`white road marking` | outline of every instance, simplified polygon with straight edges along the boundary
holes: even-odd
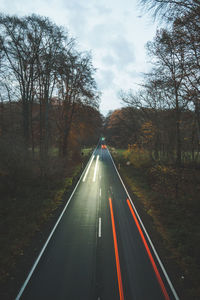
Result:
[[[95,170],[94,171],[93,182],[95,182],[96,177],[97,167],[99,158],[99,154],[96,159]]]
[[[83,179],[83,183],[85,181],[88,173],[91,165],[95,156],[93,155],[88,167]]]
[[[100,189],[100,198],[101,196],[101,187]]]
[[[101,218],[99,218],[99,227],[98,236],[100,239],[101,235]]]

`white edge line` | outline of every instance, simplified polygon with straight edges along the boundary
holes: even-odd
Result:
[[[74,194],[83,176],[84,172],[88,165],[91,159],[91,157],[87,164],[84,170],[81,175],[81,176],[76,185],[72,193],[63,210],[58,219],[49,236],[43,247],[36,260],[31,269],[31,270],[28,275],[17,296],[15,299],[15,300],[19,300],[25,289],[32,275],[38,264],[40,259],[42,256],[48,244],[60,221]],[[92,158],[94,155],[94,153],[97,148],[98,147],[96,147],[93,152],[91,156]]]
[[[158,254],[153,244],[153,243],[150,238],[139,215],[128,192],[122,179],[119,173],[115,164],[108,148],[107,149],[109,154],[111,158],[113,164],[121,182],[128,196],[137,217],[149,242],[156,258],[160,266],[167,281],[176,300],[179,300],[179,298],[168,275],[163,264],[160,259]]]
[[[87,175],[93,160],[95,156],[93,155],[89,165],[86,172],[85,173],[83,180],[84,183],[85,180]]]
[[[98,235],[100,239],[101,236],[101,218],[99,218],[99,228]]]
[[[93,179],[93,181],[94,183],[96,179],[97,165],[98,165],[99,155],[97,155],[95,167]]]

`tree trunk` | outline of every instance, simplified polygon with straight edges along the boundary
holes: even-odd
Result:
[[[33,102],[31,102],[31,113],[30,111],[31,117],[31,125],[30,123],[31,127],[31,144],[32,154],[32,158],[34,158],[35,152],[35,146],[34,135],[33,120]]]
[[[62,150],[62,154],[64,158],[67,154],[68,142],[68,141],[70,130],[70,125],[68,124],[67,123],[64,131],[63,139]]]
[[[23,123],[23,133],[24,137],[25,145],[26,150],[28,151],[29,143],[29,124],[30,126],[29,121],[29,105],[28,101],[24,100],[23,99],[22,106]]]
[[[71,108],[69,105],[68,109],[69,107],[69,113],[67,113],[67,106],[68,105],[64,104],[65,105],[64,110],[65,108],[65,125],[63,137],[63,144],[62,151],[63,157],[65,157],[67,153],[68,143],[69,136],[72,122],[73,117],[75,108],[75,103],[72,103]]]
[[[176,108],[176,162],[177,166],[180,166],[181,164],[181,141],[180,124],[180,111],[179,106],[178,91],[175,83],[175,92]]]
[[[45,98],[45,104],[44,121],[44,150],[45,156],[48,155],[49,141],[49,106],[48,91]]]
[[[197,130],[198,142],[200,145],[200,109],[199,100],[200,99],[196,98],[195,103],[195,111],[197,122]]]

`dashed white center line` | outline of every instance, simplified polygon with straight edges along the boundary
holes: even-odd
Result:
[[[96,177],[97,167],[99,158],[99,154],[96,159],[95,170],[94,171],[93,182],[95,182]]]
[[[100,239],[101,235],[101,218],[99,218],[99,227],[98,236]]]

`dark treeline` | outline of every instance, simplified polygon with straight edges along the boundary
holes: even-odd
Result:
[[[174,109],[155,109],[143,106],[143,102],[141,107],[134,107],[130,106],[110,112],[106,119],[106,134],[108,142],[115,147],[120,148],[127,148],[131,151],[146,152],[151,160],[157,162],[168,162],[171,164],[177,164],[177,156],[176,117],[176,113]],[[200,153],[199,141],[197,133],[196,118],[195,113],[190,110],[184,110],[181,114],[180,128],[181,160],[181,164],[190,163],[195,166],[199,163]]]
[[[39,165],[42,177],[48,170],[48,163],[51,158],[52,151],[58,154],[59,159],[67,160],[71,159],[71,154],[80,152],[81,145],[90,145],[96,143],[98,132],[101,126],[101,117],[98,111],[99,95],[94,78],[95,69],[92,64],[92,59],[90,54],[86,52],[79,52],[76,48],[75,40],[62,28],[53,23],[47,18],[34,15],[20,18],[15,16],[0,15],[0,129],[1,151],[1,169],[2,173],[7,169],[6,162],[12,164],[15,160],[19,165],[19,170],[27,159],[37,161]],[[22,165],[20,167],[20,156]]]
[[[168,158],[179,166],[187,159],[196,163],[199,161],[200,141],[200,1],[177,1],[169,0],[165,1],[149,0],[143,0],[142,2],[145,7],[153,10],[154,14],[162,16],[168,24],[168,29],[162,28],[158,30],[153,41],[147,43],[147,51],[153,67],[150,73],[146,74],[144,81],[139,92],[129,91],[121,91],[120,96],[122,101],[127,108],[112,113],[109,117],[108,124],[108,128],[114,126],[118,136],[118,146],[120,137],[123,145],[127,143],[131,145],[137,144],[140,149],[142,147],[148,150],[155,159],[164,159]],[[116,130],[117,124],[121,124],[127,134],[126,139],[122,129]]]
[[[76,182],[92,148],[97,143],[102,124],[102,118],[98,108],[100,96],[94,78],[95,71],[90,53],[78,51],[75,40],[62,28],[51,22],[48,18],[34,15],[23,17],[0,15],[0,196],[0,213],[1,217],[0,230],[0,271],[1,299],[10,299],[16,296],[20,281],[20,271],[23,278],[23,266],[28,262],[23,258],[31,249],[40,247],[41,235],[45,234],[44,226],[50,226],[51,218],[55,217],[66,201],[66,195]],[[37,235],[37,245],[32,245]]]

